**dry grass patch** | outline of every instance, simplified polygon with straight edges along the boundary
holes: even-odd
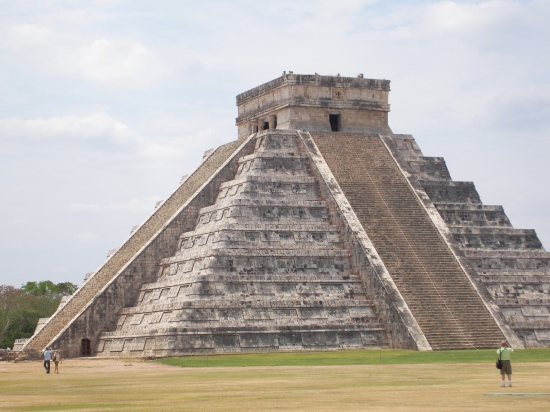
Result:
[[[40,362],[12,363],[0,363],[0,411],[96,411],[115,410],[158,411],[422,411],[537,411],[550,410],[550,396],[507,397],[485,396],[490,393],[549,393],[550,363],[514,363],[514,388],[500,388],[498,372],[491,363],[457,364],[416,364],[378,365],[243,367],[177,368],[153,362],[129,360],[70,359],[63,362],[60,375],[45,375]]]

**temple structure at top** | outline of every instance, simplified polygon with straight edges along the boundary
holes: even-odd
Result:
[[[473,183],[453,181],[442,157],[425,157],[412,136],[393,133],[388,124],[390,81],[353,77],[304,75],[289,73],[237,96],[238,139],[207,152],[198,167],[129,236],[72,295],[63,300],[55,314],[40,321],[32,338],[16,342],[22,352],[40,351],[48,345],[61,350],[64,356],[151,357],[216,352],[337,349],[375,347],[427,350],[496,347],[505,338],[516,348],[550,345],[550,258],[533,230],[514,228],[501,206],[484,205]]]
[[[281,77],[245,92],[237,96],[238,116],[236,120],[239,138],[244,138],[255,132],[270,129],[290,129],[320,132],[340,131],[351,133],[391,133],[388,123],[390,80],[365,79],[361,75],[355,78],[350,77],[290,74],[285,73]]]

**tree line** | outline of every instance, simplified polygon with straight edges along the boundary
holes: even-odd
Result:
[[[62,297],[73,294],[78,286],[70,282],[65,282],[56,284],[48,280],[37,282],[28,282],[19,288],[5,285],[0,285],[0,348],[13,347],[15,339],[29,338],[33,334],[39,319],[49,317],[56,311]]]

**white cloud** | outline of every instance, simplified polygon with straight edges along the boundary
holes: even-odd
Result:
[[[81,243],[93,243],[99,239],[99,236],[96,235],[90,232],[82,232],[84,233],[75,234],[74,236],[77,241]]]
[[[486,27],[496,21],[507,19],[513,16],[518,17],[518,13],[521,14],[522,8],[519,3],[511,1],[494,0],[463,4],[452,1],[446,0],[427,4],[426,9],[425,18],[423,23],[436,29],[444,31],[458,31],[465,32],[480,28]]]
[[[125,124],[104,113],[95,113],[85,116],[56,116],[48,118],[28,119],[14,118],[0,119],[0,141],[13,141],[20,145],[31,145],[35,142],[44,142],[50,144],[68,141],[78,144],[84,144],[90,141],[96,141],[105,143],[105,145],[94,145],[94,150],[103,151],[107,157],[128,157],[144,161],[161,161],[165,159],[182,158],[185,154],[184,141],[169,141],[162,144],[158,143],[155,138],[146,138]],[[122,149],[122,154],[113,151],[112,144]]]
[[[537,93],[524,93],[509,94],[504,93],[497,96],[482,107],[479,114],[475,119],[475,124],[481,127],[501,132],[507,130],[515,133],[522,132],[541,132],[550,133],[550,99],[548,95]]]
[[[0,225],[13,226],[26,227],[31,226],[31,224],[28,220],[22,219],[14,219],[14,220],[2,222],[0,222]]]
[[[112,140],[112,141],[122,145],[143,145],[145,141],[144,138],[123,123],[115,120],[110,116],[104,113],[95,113],[90,115],[80,117],[71,115],[65,116],[59,116],[47,118],[29,119],[14,118],[0,119],[0,139],[22,139],[45,140],[69,138],[74,139],[95,139],[99,138]]]
[[[72,203],[68,206],[68,210],[72,212],[132,212],[139,213],[148,212],[152,213],[155,205],[161,198],[157,196],[151,196],[143,199],[134,198],[126,202],[112,202],[103,204],[95,203]]]
[[[158,57],[139,42],[126,42],[122,41],[114,42],[103,38],[95,41],[91,45],[80,49],[79,57],[76,64],[76,68],[82,77],[101,83],[114,86],[145,87],[158,80],[171,74],[172,69],[162,63]]]
[[[30,226],[30,222],[26,221],[28,220],[21,219],[17,219],[13,221],[14,226],[15,225],[26,226]]]
[[[41,76],[46,74],[61,75],[74,75],[109,87],[124,88],[145,88],[171,75],[175,71],[161,57],[138,41],[118,38],[110,39],[104,38],[94,39],[81,34],[58,32],[49,27],[35,24],[17,24],[0,31],[0,47],[10,52],[10,65],[16,65],[23,66],[25,70]]]
[[[51,43],[54,41],[55,33],[52,29],[34,24],[20,24],[11,26],[2,31],[4,40],[1,43],[4,48],[14,51],[31,48],[46,47],[50,47]]]

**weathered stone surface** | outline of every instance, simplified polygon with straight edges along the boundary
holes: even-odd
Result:
[[[14,343],[13,351],[18,351],[22,350],[25,344],[27,343],[28,339],[16,339]],[[40,326],[40,322],[39,320],[39,324]],[[37,328],[38,330],[38,325]]]
[[[550,345],[550,259],[533,230],[514,229],[501,206],[484,206],[473,183],[453,181],[442,157],[424,157],[413,136],[392,134],[387,122],[389,81],[335,76],[297,75],[290,73],[237,96],[239,140],[206,152],[201,166],[183,179],[173,195],[158,204],[150,219],[132,229],[129,239],[111,253],[98,271],[88,274],[76,293],[61,303],[55,315],[38,323],[34,336],[18,343],[24,357],[37,353],[47,345],[62,350],[65,357],[84,355],[113,356],[162,356],[207,352],[332,349],[359,347],[415,348],[420,350],[494,346],[504,335],[514,347]]]
[[[289,73],[237,96],[238,113],[237,122],[239,138],[247,137],[252,132],[264,130],[264,125],[276,125],[276,129],[286,129],[316,131],[331,131],[330,115],[335,116],[336,127],[340,130],[348,132],[390,132],[387,115],[389,111],[388,97],[390,81],[334,76],[302,75]]]

